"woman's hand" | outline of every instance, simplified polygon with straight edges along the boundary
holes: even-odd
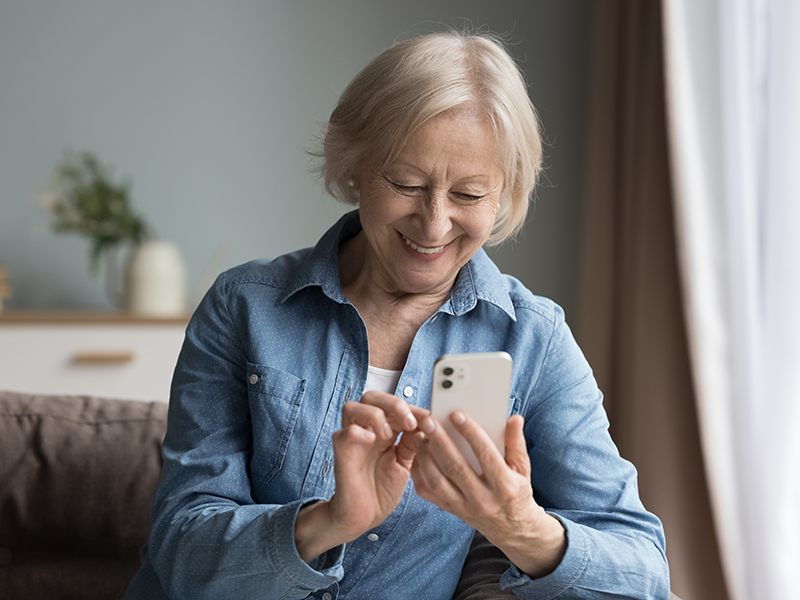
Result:
[[[303,508],[298,515],[295,530],[296,545],[301,557],[307,562],[329,549],[352,540],[381,523],[399,504],[408,481],[416,450],[411,433],[418,428],[418,420],[427,416],[428,411],[411,405],[392,395],[375,391],[365,393],[360,402],[347,402],[342,409],[342,428],[333,434],[335,492],[329,501],[316,503]],[[398,434],[409,432],[396,444]]]
[[[504,459],[491,439],[477,423],[459,410],[449,416],[455,428],[470,444],[484,472],[478,476],[434,417],[426,416],[420,419],[420,431],[414,435],[417,452],[411,471],[416,490],[420,496],[461,519],[479,531],[523,571],[533,577],[541,577],[553,571],[559,565],[567,546],[566,532],[560,522],[545,512],[534,500],[530,478],[530,464],[523,432],[523,418],[517,414],[508,420],[505,435],[506,455]]]

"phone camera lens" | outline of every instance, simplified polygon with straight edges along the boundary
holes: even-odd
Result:
[[[446,389],[449,389],[451,386],[452,388],[453,383],[451,380],[444,380],[442,383],[442,387]]]
[[[453,374],[454,370],[450,367],[445,367],[443,371],[443,372],[445,376],[449,376]]]

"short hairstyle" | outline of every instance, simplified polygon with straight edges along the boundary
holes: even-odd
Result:
[[[413,132],[421,125],[437,115],[463,107],[475,107],[489,119],[495,133],[497,160],[504,173],[504,184],[492,234],[486,243],[498,244],[514,235],[523,225],[542,163],[542,143],[536,113],[528,95],[523,74],[501,42],[489,33],[467,34],[453,31],[426,35],[401,42],[383,52],[358,73],[344,91],[327,124],[320,156],[322,163],[319,170],[329,193],[341,201],[358,205],[358,193],[350,183],[357,174],[383,168],[396,158]]]

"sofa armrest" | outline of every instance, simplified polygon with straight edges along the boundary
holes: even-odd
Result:
[[[510,565],[510,561],[502,552],[488,541],[481,533],[476,531],[468,554],[464,564],[459,582],[455,592],[453,600],[492,600],[513,599],[518,600],[517,596],[509,589],[504,590],[500,589],[500,578]]]

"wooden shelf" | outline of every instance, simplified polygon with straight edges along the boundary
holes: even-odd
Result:
[[[170,317],[161,317],[142,315],[137,315],[121,312],[66,312],[44,311],[12,311],[10,312],[0,312],[0,325],[11,324],[41,324],[45,325],[92,324],[148,325],[153,324],[188,324],[191,315],[186,315]]]
[[[0,314],[0,386],[4,389],[37,394],[67,394],[143,400],[165,400],[169,397],[170,383],[184,339],[189,316],[163,318],[147,317],[116,312],[15,311]]]

